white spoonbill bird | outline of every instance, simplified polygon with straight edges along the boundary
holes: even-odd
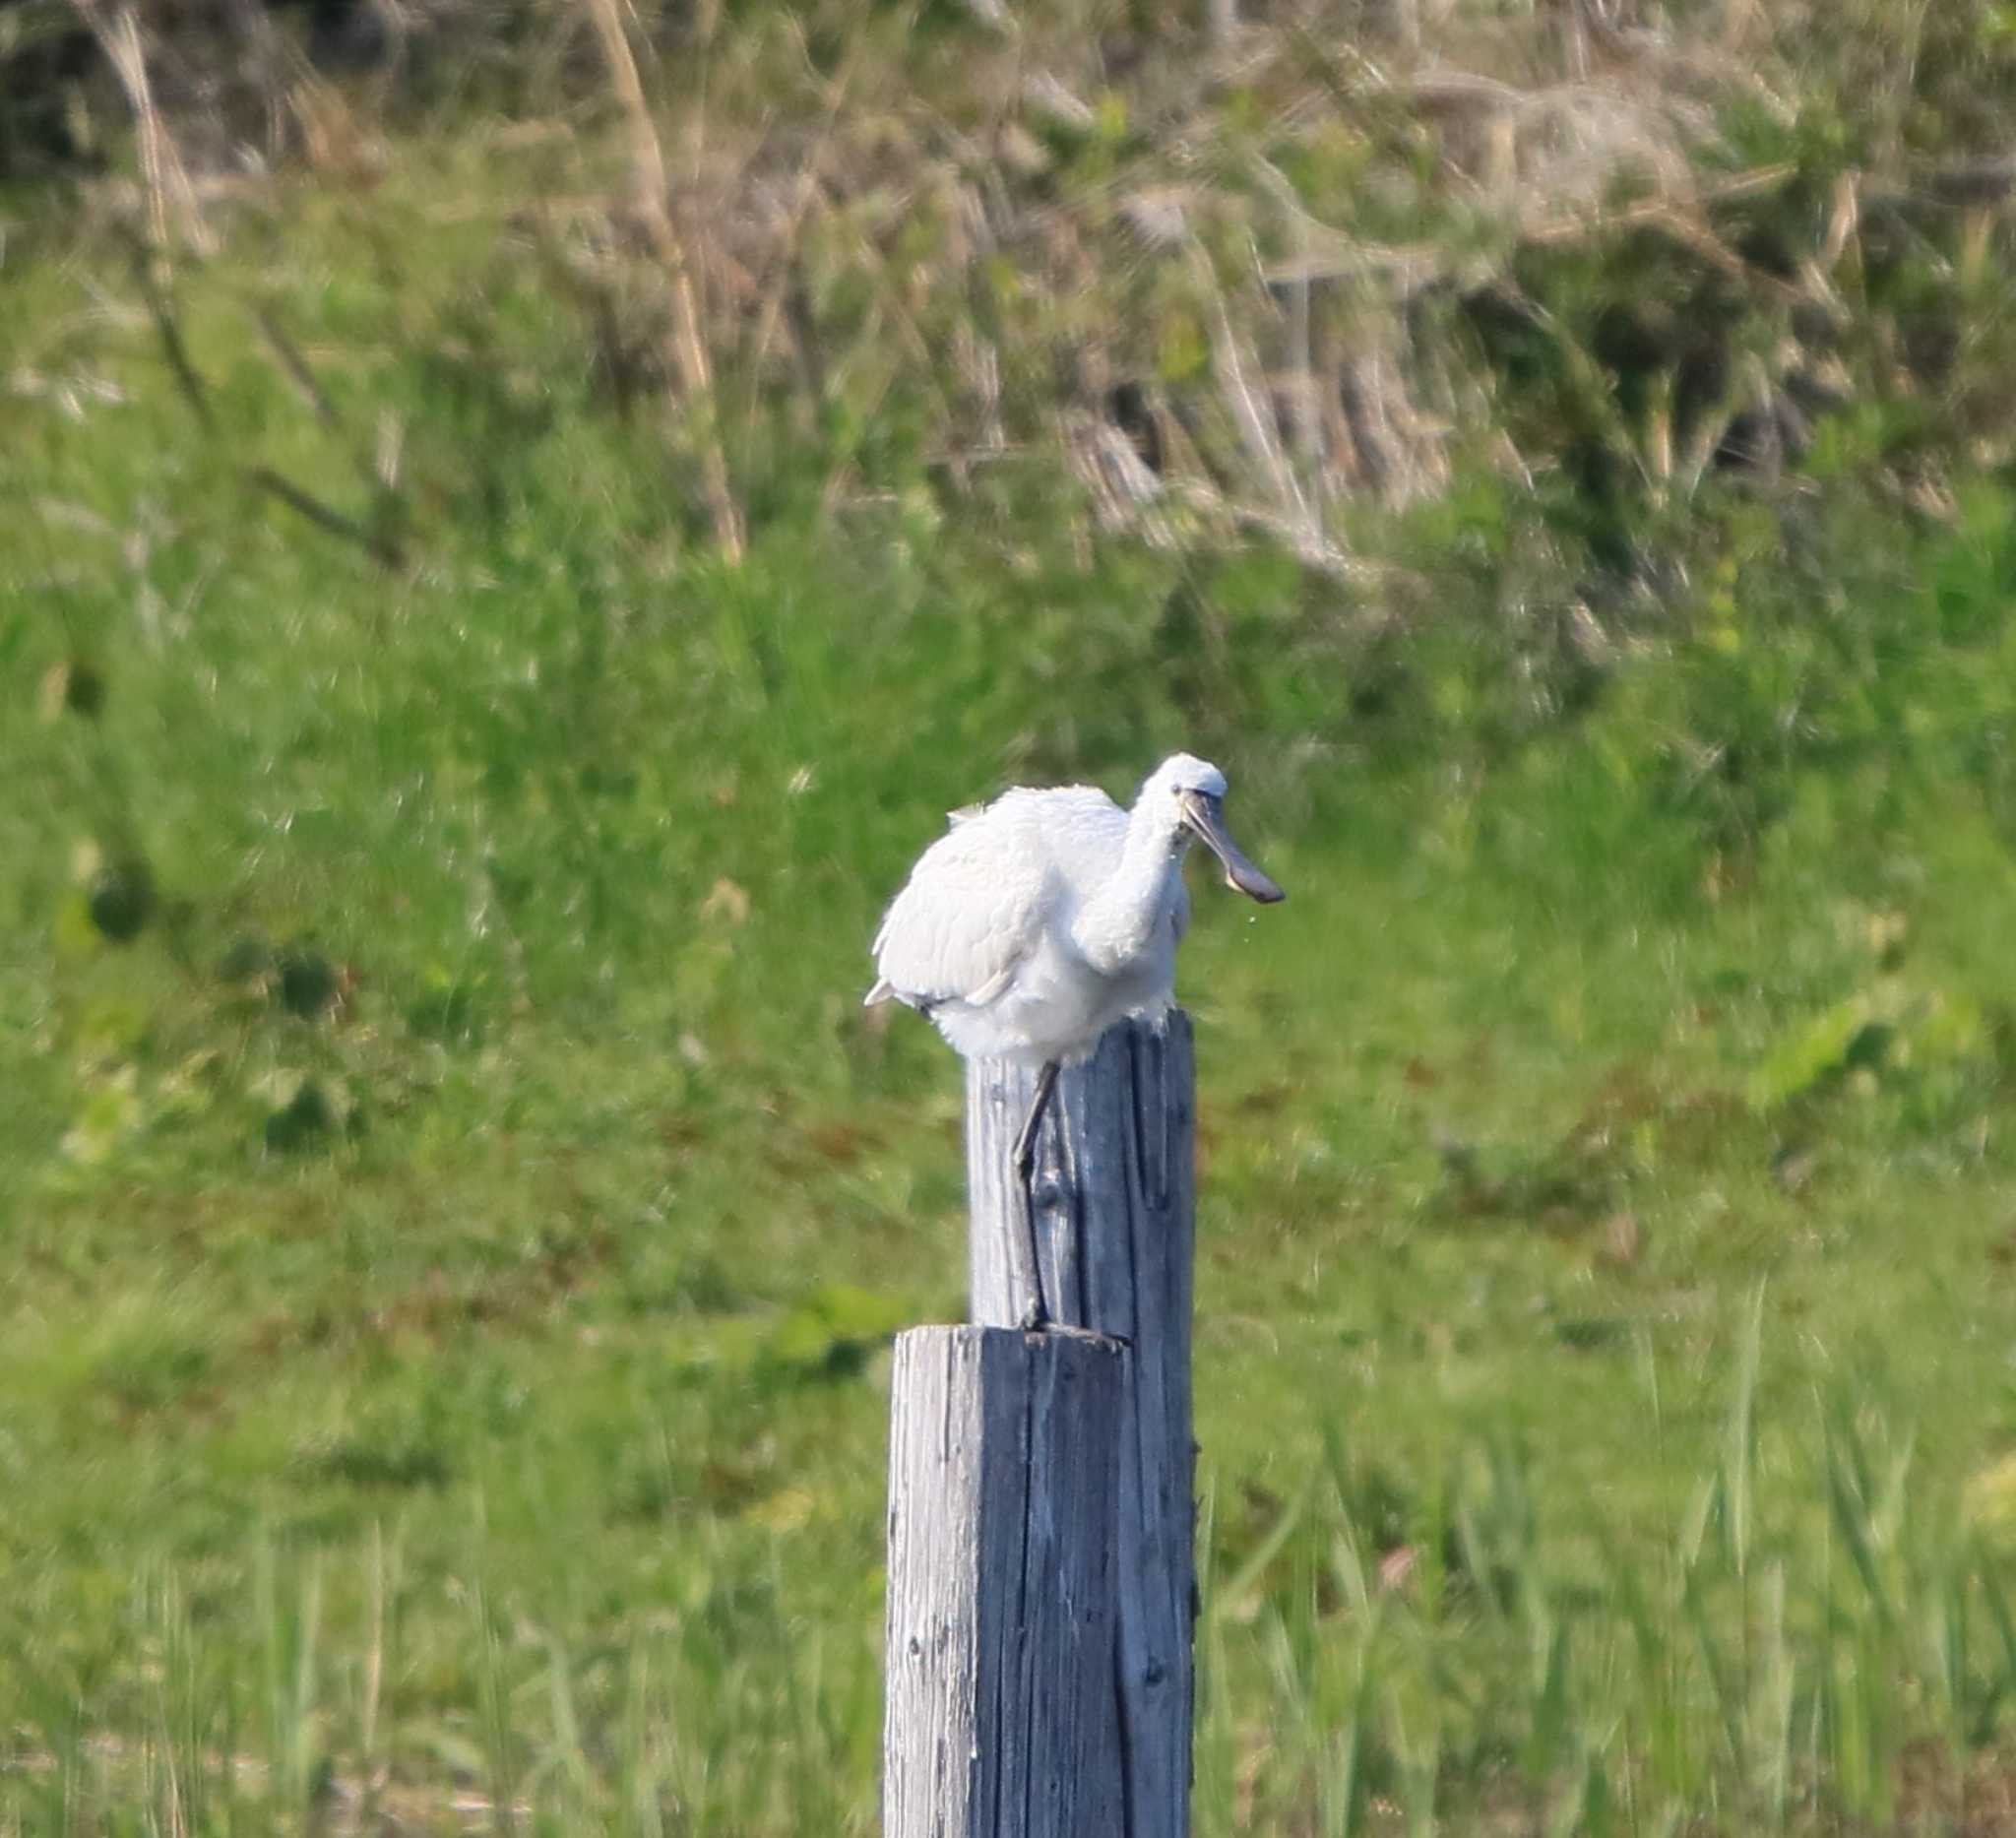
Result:
[[[1231,840],[1221,817],[1227,779],[1215,766],[1188,754],[1175,754],[1150,775],[1128,812],[1096,788],[1011,789],[983,807],[953,813],[949,832],[926,849],[884,918],[872,949],[878,976],[864,1002],[901,1001],[928,1017],[962,1056],[1003,1056],[1040,1069],[1034,1104],[1016,1142],[1016,1165],[1027,1202],[1025,1291],[1034,1298],[1026,1327],[1047,1322],[1036,1253],[1034,1201],[1029,1191],[1039,1129],[1061,1066],[1088,1058],[1107,1028],[1127,1016],[1162,1024],[1173,1000],[1174,956],[1189,916],[1181,864],[1191,841],[1201,841],[1218,856],[1228,885],[1262,903],[1279,902],[1285,894]]]

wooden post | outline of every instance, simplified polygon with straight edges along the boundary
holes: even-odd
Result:
[[[890,1489],[884,1838],[1100,1838],[1118,1831],[1121,1765],[1110,1670],[1115,1638],[1113,1581],[1122,1381],[1122,1350],[1097,1335],[971,1327],[921,1327],[899,1336],[894,1359]]]
[[[1123,1771],[1123,1822],[1085,1830],[1135,1838],[1188,1838],[1193,1705],[1194,1536],[1191,1346],[1194,1181],[1194,1063],[1189,1018],[1175,1010],[1163,1033],[1133,1022],[1109,1030],[1091,1060],[1062,1074],[1042,1131],[1035,1178],[1044,1298],[1057,1321],[1125,1342],[1120,1422],[1117,1564],[1118,1635],[1115,1675]],[[1011,1236],[1026,1230],[1012,1151],[1033,1095],[1036,1072],[999,1061],[969,1061],[967,1132],[971,1216],[971,1311],[976,1322],[1004,1326],[1020,1321],[1029,1299],[1017,1291]]]

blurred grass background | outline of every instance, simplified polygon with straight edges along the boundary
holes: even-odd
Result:
[[[257,7],[215,8],[11,5],[0,31],[0,1832],[856,1832],[874,1829],[886,1341],[963,1306],[959,1076],[928,1028],[857,1007],[877,912],[947,810],[1009,783],[1087,777],[1119,795],[1177,745],[1225,764],[1240,835],[1295,897],[1262,919],[1202,889],[1182,983],[1200,1027],[1201,1833],[2016,1830],[2009,1723],[2016,1680],[2015,995],[2016,678],[2009,9],[1985,4],[1287,4],[1193,14],[1138,4]]]

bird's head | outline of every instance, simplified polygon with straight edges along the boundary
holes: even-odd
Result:
[[[1166,759],[1144,785],[1140,800],[1166,822],[1179,847],[1194,837],[1210,848],[1223,866],[1227,885],[1263,904],[1284,900],[1286,892],[1257,866],[1234,843],[1223,823],[1222,805],[1228,787],[1225,776],[1215,765],[1181,752]]]

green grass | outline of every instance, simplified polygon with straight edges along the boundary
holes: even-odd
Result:
[[[771,454],[746,565],[710,560],[687,458],[599,400],[577,318],[492,212],[434,213],[444,175],[413,152],[367,205],[312,192],[178,286],[211,429],[176,387],[128,277],[93,248],[9,273],[0,372],[115,384],[119,401],[0,400],[0,1833],[418,1827],[775,1834],[874,1828],[886,1339],[962,1307],[958,1072],[925,1026],[857,1007],[876,912],[947,809],[1013,779],[1088,775],[1122,795],[1163,750],[1189,744],[1227,766],[1239,832],[1293,898],[1262,917],[1202,887],[1182,981],[1200,1029],[1199,1419],[1204,1514],[1199,1832],[1942,1830],[2005,1815],[2000,1765],[2016,1670],[2012,929],[2008,723],[2016,698],[2006,490],[1985,475],[1956,521],[1911,519],[1867,484],[1881,430],[1843,430],[1798,482],[1826,507],[1797,544],[1741,493],[1704,492],[1690,536],[1704,587],[1568,712],[1545,646],[1490,617],[1553,512],[1482,475],[1364,534],[1433,587],[1445,616],[1384,636],[1357,597],[1263,548],[1165,554],[1099,538],[1040,464],[953,492],[910,458],[853,454],[857,493]],[[406,552],[391,570],[245,482],[269,465]],[[318,365],[341,424],[318,423],[256,336],[266,303]],[[403,456],[395,487],[355,457],[395,424]]]

